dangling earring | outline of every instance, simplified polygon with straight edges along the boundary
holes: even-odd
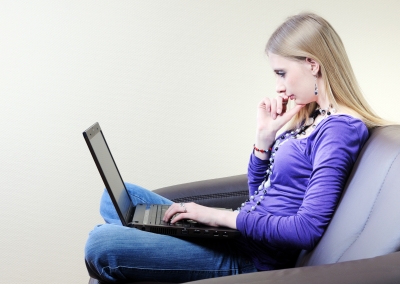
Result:
[[[315,85],[314,94],[317,95],[318,95],[318,91],[317,80],[317,76],[315,76]]]

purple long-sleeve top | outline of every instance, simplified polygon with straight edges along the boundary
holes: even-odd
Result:
[[[311,250],[319,241],[331,219],[349,174],[357,158],[359,153],[369,136],[368,129],[362,121],[351,116],[345,115],[331,115],[319,123],[307,138],[289,139],[279,146],[279,150],[274,154],[273,172],[270,176],[270,186],[266,188],[266,193],[257,191],[264,178],[269,161],[259,159],[252,153],[248,168],[248,177],[249,193],[252,200],[245,203],[238,215],[236,222],[238,230],[242,233],[241,243],[244,250],[252,259],[259,270],[267,270],[290,267],[294,265],[300,250]]]

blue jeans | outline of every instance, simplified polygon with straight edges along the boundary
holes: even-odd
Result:
[[[118,216],[106,190],[102,197],[100,211],[107,224],[97,226],[89,235],[85,249],[85,260],[90,276],[99,280],[109,282],[115,282],[119,280],[138,281],[184,282],[209,278],[255,272],[257,271],[252,261],[240,252],[240,248],[234,240],[213,240],[189,238],[186,239],[152,233],[122,226]],[[143,188],[130,184],[125,184],[134,204],[142,203],[147,204],[171,204],[171,201]]]

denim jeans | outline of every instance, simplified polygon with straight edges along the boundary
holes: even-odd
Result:
[[[94,278],[111,283],[119,280],[128,281],[139,281],[184,282],[209,278],[254,272],[258,271],[251,260],[240,252],[240,248],[234,240],[212,240],[193,238],[180,238],[148,232],[122,226],[118,216],[106,190],[102,197],[100,211],[107,224],[99,225],[89,234],[85,249],[85,260],[90,275]],[[130,184],[125,184],[134,204],[142,203],[147,204],[171,204],[171,201],[143,188]]]

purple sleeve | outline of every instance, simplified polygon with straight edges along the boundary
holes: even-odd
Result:
[[[333,214],[348,176],[361,149],[368,137],[368,132],[366,128],[361,122],[351,124],[346,120],[340,119],[325,124],[312,139],[306,149],[312,168],[310,179],[304,195],[303,201],[297,213],[289,216],[277,216],[265,211],[252,211],[248,213],[241,211],[237,218],[237,227],[243,235],[256,241],[264,241],[280,247],[290,247],[309,250],[313,248],[322,236]],[[260,173],[263,169],[256,157],[251,157],[249,168],[249,182],[250,192],[260,181]]]
[[[268,160],[262,160],[258,158],[253,154],[251,154],[251,155],[248,167],[248,176],[249,196],[253,195],[254,193],[258,188],[264,179],[268,165]]]

